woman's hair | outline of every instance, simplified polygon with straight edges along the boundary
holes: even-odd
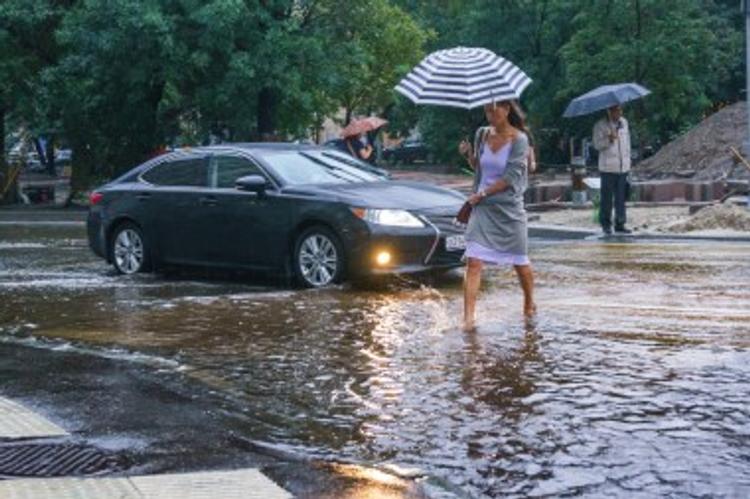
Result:
[[[503,101],[497,104],[507,105],[509,109],[508,120],[511,125],[517,129],[525,133],[529,139],[530,143],[532,142],[532,135],[526,124],[525,118],[525,114],[521,108],[517,100],[510,100],[506,101]]]
[[[534,156],[536,155],[534,148],[534,140],[530,130],[527,126],[525,120],[525,114],[521,108],[517,100],[510,100],[499,103],[501,104],[505,104],[509,107],[508,120],[512,126],[521,131],[527,136],[528,140],[529,148],[534,152]],[[535,165],[532,169],[530,162],[529,167],[533,172],[536,168]],[[534,157],[534,163],[536,163],[536,158]],[[531,156],[529,156],[529,161],[531,161]]]

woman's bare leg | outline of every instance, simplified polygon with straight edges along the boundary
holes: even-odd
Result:
[[[533,273],[531,265],[524,265],[520,266],[514,266],[522,289],[524,294],[524,314],[528,317],[533,315],[536,311],[536,305],[533,298],[534,282]]]
[[[482,263],[479,259],[468,258],[465,274],[464,285],[464,330],[467,331],[473,330],[475,326],[475,308],[481,282],[481,277]]]

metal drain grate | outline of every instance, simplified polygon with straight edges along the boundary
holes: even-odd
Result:
[[[91,475],[117,471],[123,468],[117,457],[92,447],[74,444],[23,444],[23,445],[0,446],[0,476],[9,477],[50,477]]]

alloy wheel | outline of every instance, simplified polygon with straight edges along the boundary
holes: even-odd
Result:
[[[124,274],[133,274],[138,272],[142,269],[144,261],[144,248],[143,241],[139,233],[135,229],[128,228],[119,232],[115,238],[114,249],[114,257],[116,268]]]
[[[325,286],[333,282],[337,274],[339,263],[339,257],[334,243],[325,235],[318,233],[313,233],[302,241],[298,254],[298,263],[303,279],[312,286],[317,287]]]

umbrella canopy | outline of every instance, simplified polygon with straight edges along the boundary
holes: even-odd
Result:
[[[487,49],[460,47],[434,52],[426,57],[401,80],[395,89],[416,104],[424,104],[471,109],[479,107],[489,103],[520,98],[521,93],[531,83],[531,79],[519,68],[509,61]]]
[[[622,84],[605,85],[597,88],[572,100],[564,112],[563,117],[569,118],[588,114],[617,105],[641,98],[651,93],[647,88],[635,83],[620,83]]]
[[[353,120],[341,131],[341,136],[347,138],[345,137],[357,136],[363,133],[378,129],[388,123],[387,121],[378,117],[369,117],[365,118]]]

